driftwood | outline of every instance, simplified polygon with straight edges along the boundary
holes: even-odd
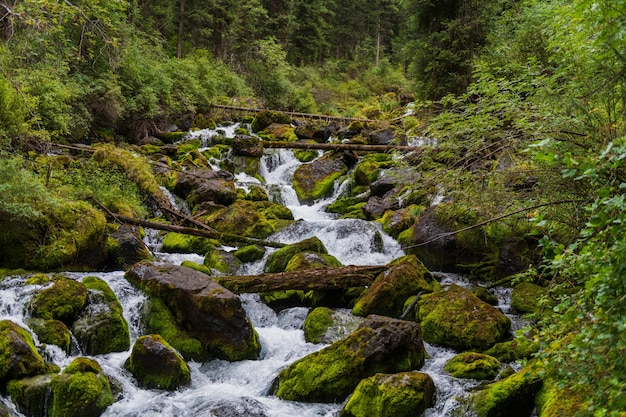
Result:
[[[262,141],[263,148],[276,148],[299,149],[341,150],[359,151],[374,152],[378,152],[382,153],[392,151],[410,152],[418,150],[418,147],[411,146],[389,145],[374,145],[358,144],[336,143],[315,143],[293,142]]]
[[[353,287],[370,286],[378,274],[386,270],[387,266],[346,266],[337,268],[321,269],[312,269],[299,271],[243,276],[223,276],[215,277],[214,280],[224,287],[237,294],[287,290],[326,290],[347,289]]]

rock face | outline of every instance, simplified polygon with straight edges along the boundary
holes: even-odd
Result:
[[[332,192],[334,188],[334,181],[339,177],[347,172],[348,168],[340,155],[336,155],[331,153],[328,153],[307,164],[300,165],[294,173],[293,182],[294,189],[301,203],[306,204],[311,204],[316,200],[321,198],[328,197]]]
[[[181,356],[159,335],[146,335],[138,338],[134,345],[130,356],[125,366],[133,375],[141,386],[165,390],[174,390],[179,387],[190,384],[190,371],[187,365]]]
[[[419,326],[413,322],[403,321],[380,316],[370,316],[350,336],[295,362],[281,372],[275,382],[275,395],[287,400],[310,402],[341,402],[351,393],[361,380],[379,373],[395,373],[419,369],[424,361],[425,353]]]
[[[378,275],[373,283],[357,301],[352,311],[354,315],[365,316],[371,314],[378,314],[393,317],[401,317],[406,300],[420,292],[432,292],[433,288],[428,281],[432,280],[431,274],[415,256],[406,256],[396,260],[389,265],[389,269]]]
[[[430,407],[434,403],[435,393],[435,386],[429,375],[421,372],[404,372],[395,374],[377,374],[361,381],[341,412],[340,417],[413,417],[420,416],[426,408]]]
[[[236,199],[236,191],[232,175],[226,171],[215,171],[208,169],[194,169],[186,171],[182,171],[178,176],[177,182],[174,188],[174,192],[184,198],[192,206],[205,202],[213,202],[223,205],[231,205]]]
[[[180,328],[185,329],[189,335],[200,341],[204,349],[214,357],[232,360],[256,359],[260,351],[259,339],[238,297],[234,294],[213,281],[204,273],[185,267],[168,264],[140,263],[130,268],[126,275],[129,281],[152,296],[160,299],[168,307]]]
[[[425,341],[435,344],[459,350],[484,350],[503,340],[507,337],[512,322],[501,311],[479,299],[472,292],[454,284],[445,289],[422,296],[418,304],[418,312],[417,317],[421,324]]]
[[[43,373],[44,369],[44,360],[37,351],[30,333],[10,320],[2,320],[0,323],[0,390],[4,390],[5,385],[9,380],[16,379]]]

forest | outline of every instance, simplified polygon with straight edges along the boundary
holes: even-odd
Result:
[[[6,251],[14,224],[47,223],[41,218],[60,212],[65,200],[81,201],[96,194],[113,213],[145,215],[141,196],[124,195],[71,173],[61,188],[48,187],[50,171],[38,163],[39,153],[58,145],[106,143],[129,147],[178,129],[187,132],[198,115],[207,114],[215,104],[320,114],[384,121],[402,116],[409,101],[414,112],[401,120],[404,135],[437,138],[438,146],[414,164],[470,210],[473,223],[488,222],[494,235],[515,228],[536,244],[541,255],[514,280],[538,283],[548,290],[532,320],[537,324],[533,337],[542,345],[534,359],[543,378],[570,392],[582,405],[578,415],[622,417],[626,415],[626,145],[626,0],[251,0],[0,0],[0,248]],[[505,178],[499,170],[503,163],[516,167]],[[7,266],[8,253],[0,256],[0,267]]]

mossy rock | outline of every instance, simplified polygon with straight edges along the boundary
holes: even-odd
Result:
[[[320,155],[318,150],[310,149],[296,149],[293,151],[294,155],[300,162],[305,163],[312,161],[318,157]]]
[[[462,352],[451,359],[444,365],[444,370],[456,378],[466,378],[480,380],[492,380],[497,376],[500,370],[501,366],[500,362],[495,358],[484,354],[473,352]]]
[[[416,221],[422,209],[422,206],[411,205],[410,206],[396,210],[388,210],[385,212],[380,220],[384,231],[392,237],[398,237],[399,234],[405,230],[409,229]]]
[[[254,186],[251,186],[249,191],[246,193],[245,198],[246,200],[255,201],[268,201],[269,198],[267,192],[261,187],[256,185],[252,185]]]
[[[59,375],[55,375],[51,381],[53,404],[49,413],[50,417],[99,417],[114,400],[108,376],[101,371],[100,366],[95,361],[85,358],[77,358]]]
[[[257,208],[268,220],[275,219],[288,220],[293,221],[294,219],[293,214],[290,209],[280,204],[275,203],[268,201],[258,201],[254,203],[257,207]]]
[[[150,334],[159,334],[187,360],[193,360],[201,362],[213,357],[203,346],[199,340],[191,336],[177,324],[175,318],[164,302],[153,296],[149,301],[144,304],[140,310],[141,320],[146,332]]]
[[[161,251],[168,253],[196,253],[203,254],[209,251],[215,246],[216,242],[215,240],[211,239],[172,232],[168,232],[163,236]]]
[[[349,170],[340,155],[328,153],[308,164],[304,164],[299,166],[294,173],[293,180],[293,187],[301,203],[308,204],[331,195],[334,189],[334,184],[337,179]]]
[[[533,408],[535,395],[541,386],[541,380],[527,367],[508,377],[488,385],[483,389],[472,395],[471,400],[471,407],[475,412],[477,417],[526,417],[530,415]]]
[[[395,374],[378,374],[362,380],[340,413],[340,417],[413,417],[418,416],[434,404],[436,389],[434,383],[429,375],[421,372],[403,372]]]
[[[179,157],[184,154],[198,150],[202,145],[202,140],[200,139],[193,139],[191,140],[187,140],[178,144],[177,147],[176,152]]]
[[[579,415],[583,415],[587,410],[587,406],[585,402],[585,397],[579,393],[567,388],[559,388],[553,383],[544,383],[536,397],[537,415],[540,417],[566,417]]]
[[[251,127],[252,132],[257,133],[264,129],[273,123],[287,124],[291,124],[291,118],[284,114],[279,112],[268,110],[264,110],[259,112],[258,112],[251,124],[250,129]]]
[[[71,335],[70,331],[64,323],[58,320],[51,319],[31,318],[27,318],[26,323],[33,332],[34,332],[41,343],[53,345],[57,346],[62,349],[65,353],[69,353],[71,346]]]
[[[275,395],[285,400],[308,402],[342,402],[356,387],[361,380],[377,373],[394,373],[407,371],[421,367],[424,361],[425,354],[419,327],[416,323],[379,316],[371,316],[363,322],[359,328],[345,339],[338,341],[323,349],[298,360],[279,373],[275,386]]]
[[[420,293],[431,293],[433,289],[429,282],[433,279],[431,274],[419,260],[413,255],[408,255],[397,259],[390,263],[387,270],[377,276],[374,281],[357,301],[352,311],[354,315],[365,316],[372,314],[379,314],[394,317],[400,317],[404,311],[405,301],[410,297]]]
[[[418,319],[421,323],[424,340],[430,343],[459,350],[477,350],[482,351],[507,338],[511,324],[511,320],[499,310],[479,299],[472,292],[453,283],[446,289],[423,295],[418,303]]]
[[[123,315],[123,309],[115,294],[105,281],[97,277],[91,276],[84,278],[82,282],[89,290],[88,303],[77,319],[72,324],[72,332],[81,348],[86,354],[93,355],[125,351],[130,348],[130,333],[128,325]]]
[[[49,283],[57,279],[59,279],[52,276],[48,275],[44,273],[36,273],[32,275],[25,281],[24,285],[44,285]]]
[[[262,259],[265,255],[266,251],[265,247],[258,245],[249,245],[238,249],[232,254],[243,263],[249,263],[257,261]]]
[[[478,286],[472,289],[472,291],[478,298],[487,303],[494,306],[497,306],[499,302],[497,296],[490,291],[486,288],[484,287]]]
[[[197,271],[202,272],[208,275],[212,275],[212,272],[210,268],[205,265],[194,262],[189,260],[186,260],[181,263],[181,266],[184,266],[193,269]]]
[[[35,317],[47,319],[56,319],[61,321],[70,326],[84,308],[87,302],[88,288],[83,284],[75,280],[66,278],[61,278],[54,282],[52,286],[41,290],[36,293],[30,302],[29,307],[31,314]]]
[[[273,252],[269,256],[264,267],[264,272],[268,273],[285,272],[285,271],[290,260],[298,253],[307,251],[308,252],[313,252],[321,254],[328,254],[327,249],[318,237],[313,237],[296,243],[288,245]]]
[[[204,264],[207,267],[220,273],[230,275],[234,275],[241,265],[240,260],[231,252],[223,251],[225,250],[214,249],[205,255]]]
[[[497,343],[492,347],[484,352],[486,354],[494,357],[503,362],[514,362],[523,359],[528,359],[539,350],[539,344],[530,340],[526,337],[520,336],[508,341]]]
[[[353,173],[355,184],[368,186],[378,179],[381,169],[379,161],[378,161],[371,157],[366,156],[354,169]]]
[[[342,266],[341,262],[332,255],[306,251],[295,254],[289,261],[285,269],[285,272],[289,272],[308,269],[329,268],[334,268]]]
[[[254,202],[243,200],[238,200],[229,206],[222,208],[207,216],[204,219],[210,226],[223,233],[239,236],[259,238],[264,238],[275,232],[273,227],[259,210]]]
[[[511,307],[521,314],[532,313],[538,311],[539,307],[538,302],[546,292],[545,288],[529,282],[522,282],[514,287],[511,294]]]
[[[17,379],[43,373],[45,369],[45,365],[43,359],[35,347],[32,337],[28,331],[10,320],[2,320],[0,323],[0,391],[4,390],[5,384],[12,379]]]
[[[321,306],[323,307],[317,307],[310,311],[305,320],[303,326],[305,341],[312,343],[332,343],[345,338],[355,331],[363,320],[342,309],[334,310],[330,308]]]
[[[191,381],[190,376],[190,371],[184,359],[159,335],[145,335],[138,338],[134,345],[130,356],[125,366],[133,375],[141,386],[148,388],[152,388],[172,391],[182,386],[189,385]]]
[[[325,211],[342,215],[354,210],[355,206],[360,204],[362,205],[367,202],[355,197],[347,197],[345,198],[340,198],[336,200],[332,203],[325,207]]]
[[[50,414],[48,412],[52,405],[51,386],[53,374],[45,374],[32,377],[11,380],[7,385],[7,392],[13,402],[20,413],[27,416],[37,416],[46,417]],[[6,414],[7,417],[13,417],[15,414]],[[4,415],[0,411],[0,416]]]
[[[283,123],[273,123],[268,126],[258,133],[260,137],[265,140],[272,141],[281,141],[294,142],[298,141],[298,138],[293,127],[289,124]]]

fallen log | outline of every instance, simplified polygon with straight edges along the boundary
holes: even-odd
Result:
[[[326,269],[322,268],[288,272],[242,276],[218,276],[213,279],[224,287],[237,294],[287,290],[331,290],[344,289],[371,285],[378,274],[385,271],[388,267],[384,266],[348,266]]]
[[[351,121],[372,122],[381,122],[381,120],[377,120],[362,118],[349,117],[318,114],[305,113],[289,111],[284,111],[260,108],[249,108],[236,106],[222,105],[216,105],[211,106],[214,108],[248,113],[258,113],[262,111],[271,111],[277,113],[284,114],[293,117],[298,117],[312,119],[331,120],[353,122]]]
[[[382,153],[391,151],[410,152],[418,150],[420,148],[412,146],[390,145],[375,145],[359,144],[337,143],[315,143],[271,141],[262,141],[263,148],[275,148],[298,149],[309,149],[332,150],[345,150],[356,151],[377,152]]]

